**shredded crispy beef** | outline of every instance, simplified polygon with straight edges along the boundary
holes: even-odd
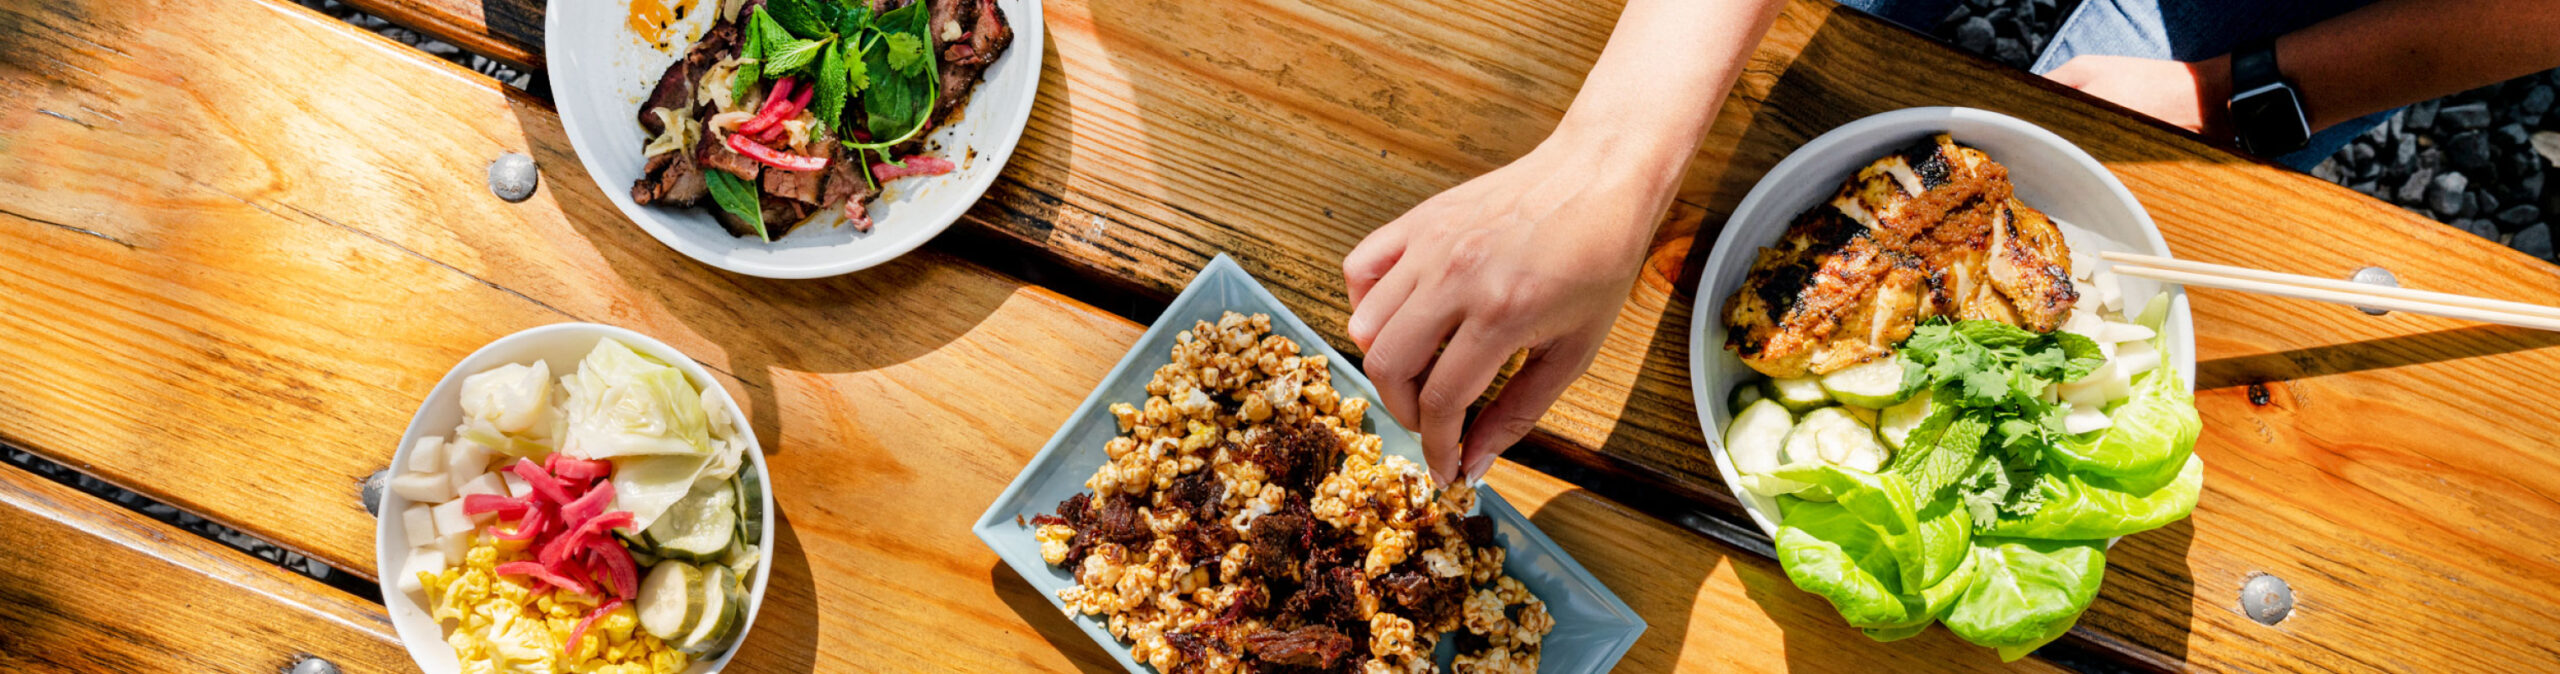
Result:
[[[1246,636],[1245,640],[1248,651],[1256,658],[1267,663],[1301,667],[1330,668],[1352,650],[1355,644],[1352,638],[1331,627],[1323,625],[1313,625],[1290,630],[1270,630]]]
[[[1462,518],[1459,522],[1458,527],[1465,537],[1468,545],[1479,548],[1493,546],[1495,542],[1494,529],[1489,516],[1481,514]]]
[[[1249,440],[1245,453],[1247,459],[1260,465],[1268,475],[1268,482],[1281,485],[1295,494],[1311,493],[1330,469],[1340,463],[1342,448],[1340,440],[1331,429],[1315,423],[1302,421],[1297,423],[1275,424]]]
[[[1382,577],[1379,583],[1385,590],[1384,595],[1398,608],[1394,612],[1415,621],[1419,625],[1434,626],[1455,625],[1468,592],[1468,583],[1465,577],[1437,577],[1414,571],[1400,571]]]
[[[1128,546],[1142,545],[1150,539],[1151,531],[1145,519],[1125,496],[1101,499],[1102,505],[1094,518],[1093,527],[1089,530],[1106,541]]]
[[[1269,514],[1256,518],[1250,526],[1247,541],[1248,550],[1245,560],[1245,573],[1261,577],[1293,578],[1313,521],[1304,514],[1287,512]]]

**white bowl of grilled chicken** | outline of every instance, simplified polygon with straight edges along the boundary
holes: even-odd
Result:
[[[1778,377],[1820,377],[1890,353],[1920,319],[1994,319],[2043,333],[2057,329],[2106,303],[2110,314],[2132,315],[2150,298],[2163,298],[2161,367],[2176,367],[2193,382],[2193,327],[2186,300],[2176,287],[2112,275],[2096,255],[2107,250],[2169,257],[2171,251],[2140,203],[2100,162],[2051,132],[2014,117],[1972,108],[1930,107],[1885,112],[1843,125],[1808,142],[1774,166],[1742,200],[1724,226],[1703,268],[1692,325],[1691,372],[1701,422],[1720,475],[1762,531],[1774,534],[1779,522],[1777,499],[1746,488],[1725,437],[1746,384]],[[1868,229],[1900,227],[1903,215],[1988,194],[1966,186],[1983,175],[1972,167],[1985,158],[2005,168],[2010,199],[1976,231],[1933,232],[1927,239],[1948,244],[1896,246],[1898,264],[1856,265],[1854,257],[1876,254],[1877,241],[1911,237],[1872,237]]]
[[[922,139],[895,152],[946,160],[949,173],[896,180],[861,181],[862,171],[786,172],[767,170],[753,179],[772,241],[765,241],[716,203],[700,174],[674,177],[658,164],[670,144],[697,158],[716,153],[725,133],[703,133],[702,127],[734,102],[700,84],[737,70],[741,17],[766,0],[712,0],[700,2],[583,0],[549,3],[545,26],[549,79],[564,129],[584,169],[616,207],[652,237],[690,258],[732,272],[770,278],[816,278],[844,274],[876,265],[916,249],[962,216],[996,179],[1025,129],[1040,79],[1044,41],[1041,0],[870,0],[875,13],[920,2],[932,8],[932,51],[939,58],[962,54],[988,35],[1006,36],[993,59],[935,61],[939,82],[974,82],[974,86],[948,86]],[[666,101],[688,101],[691,134],[669,142],[666,119],[650,113]],[[801,178],[785,189],[770,179],[785,176]],[[846,169],[875,163],[877,158],[831,166]],[[799,194],[811,203],[787,204],[784,194]],[[683,87],[660,87],[681,72]]]

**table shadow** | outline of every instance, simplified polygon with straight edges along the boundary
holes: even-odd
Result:
[[[1053,648],[1068,656],[1080,671],[1090,674],[1107,674],[1121,671],[1118,663],[1077,625],[1023,578],[1009,565],[1000,559],[991,564],[987,574],[990,585],[1001,600]]]
[[[2197,363],[2195,388],[2205,390],[2375,370],[2519,352],[2560,345],[2560,333],[2511,326],[2479,325],[2452,329],[2211,360]]]
[[[770,523],[775,527],[774,549],[767,552],[765,563],[773,565],[766,583],[764,599],[748,637],[739,644],[740,651],[729,665],[735,671],[760,672],[790,671],[803,672],[816,670],[816,651],[820,622],[813,576],[803,548],[788,515],[777,509]]]

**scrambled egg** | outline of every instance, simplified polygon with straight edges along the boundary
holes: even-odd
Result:
[[[465,556],[462,564],[436,572],[419,572],[435,619],[448,628],[447,643],[454,648],[465,674],[674,674],[686,669],[687,657],[637,626],[636,610],[626,604],[595,620],[579,642],[577,653],[562,652],[571,632],[600,602],[595,597],[558,590],[537,595],[521,579],[498,576],[493,567],[503,562],[526,558],[521,543],[500,541],[482,535]]]

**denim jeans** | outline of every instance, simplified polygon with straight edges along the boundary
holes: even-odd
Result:
[[[2194,62],[2224,54],[2240,44],[2297,30],[2368,4],[2371,0],[2083,0],[2063,21],[2057,33],[2030,69],[2040,75],[2080,55],[2110,55]],[[2387,119],[2393,111],[2384,111],[2315,131],[2304,149],[2275,159],[2298,170],[2308,170],[2369,129]],[[1839,0],[1843,4],[1925,32],[1952,10],[1957,0]]]

